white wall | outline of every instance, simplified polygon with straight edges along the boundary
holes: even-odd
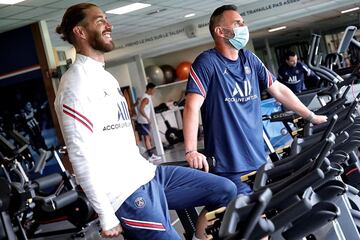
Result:
[[[132,84],[129,72],[128,64],[123,64],[119,65],[107,68],[105,69],[108,71],[116,78],[119,83],[119,84],[121,87],[128,86],[132,86]]]
[[[148,66],[152,64],[160,65],[167,64],[172,66],[175,68],[180,62],[187,61],[193,62],[198,55],[202,52],[208,49],[213,47],[215,45],[212,43],[209,43],[191,48],[173,52],[159,56],[147,59],[144,59],[144,66]]]
[[[132,87],[133,87],[135,91],[136,97],[140,97],[144,94],[146,85],[143,79],[144,78],[143,75],[144,73],[139,71],[140,65],[140,64],[135,62],[131,62],[127,64],[129,69],[129,73],[131,78]]]

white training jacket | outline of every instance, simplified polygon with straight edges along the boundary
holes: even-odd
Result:
[[[84,55],[77,54],[76,61],[62,77],[55,101],[55,108],[77,181],[81,186],[98,215],[103,230],[108,230],[120,223],[115,214],[116,211],[127,198],[137,189],[148,182],[154,177],[156,167],[145,160],[140,154],[136,144],[130,117],[125,99],[115,78],[104,69],[104,64]]]

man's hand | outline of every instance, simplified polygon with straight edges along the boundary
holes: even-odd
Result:
[[[327,116],[323,115],[313,115],[315,116],[311,119],[311,123],[315,124],[319,124],[327,122],[327,118],[328,120]]]
[[[101,237],[106,238],[111,238],[118,237],[123,231],[122,226],[121,228],[120,224],[115,227],[109,230],[102,230],[101,233]]]
[[[205,156],[197,151],[192,151],[185,155],[185,156],[186,161],[188,162],[191,168],[202,169],[206,172],[209,172],[209,166]]]

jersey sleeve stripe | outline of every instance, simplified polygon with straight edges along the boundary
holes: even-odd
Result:
[[[267,86],[268,88],[272,86],[273,82],[272,74],[267,70],[266,69],[267,79],[268,77]]]
[[[193,80],[194,78],[195,83],[199,89],[201,93],[205,98],[206,94],[206,93],[204,88],[199,78],[191,66],[190,75]]]
[[[87,128],[92,132],[93,132],[92,127],[91,127],[85,122],[81,119],[79,118],[75,115],[69,112],[65,109],[63,109],[64,114],[69,115],[67,116],[71,117],[79,122]]]
[[[65,104],[63,104],[63,107],[70,111],[71,112],[75,115],[77,115],[85,121],[92,127],[93,127],[93,125],[91,121],[86,117],[80,113],[70,107]]]
[[[144,229],[155,230],[162,231],[166,231],[166,230],[162,223],[151,222],[145,221],[133,220],[125,218],[122,218],[125,224],[131,227]]]

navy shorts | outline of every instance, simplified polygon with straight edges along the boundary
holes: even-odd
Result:
[[[150,124],[142,124],[138,123],[138,131],[141,136],[144,136],[149,135],[150,131]]]
[[[250,195],[254,192],[253,191],[250,186],[246,183],[241,181],[241,176],[245,175],[253,171],[246,171],[248,172],[230,173],[215,173],[220,176],[221,176],[230,180],[236,185],[237,189],[237,195],[241,194],[244,195]]]
[[[225,206],[236,196],[236,187],[230,180],[215,175],[190,168],[171,166],[158,166],[156,172],[155,177],[148,183],[140,187],[130,196],[127,199],[116,212],[116,215],[120,221],[125,233],[126,238],[133,240],[147,239],[166,240],[178,240],[182,239],[172,226],[170,220],[168,209],[181,209],[199,206],[205,206],[209,210],[213,210],[220,207]]]
[[[135,120],[133,120],[133,124],[134,128],[135,131],[139,132],[139,123]]]

